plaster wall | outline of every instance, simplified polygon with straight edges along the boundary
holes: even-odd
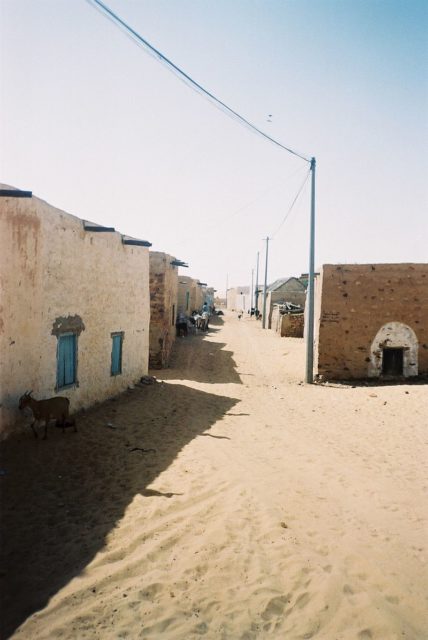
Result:
[[[178,288],[178,270],[171,263],[174,258],[167,254],[159,252],[150,252],[150,344],[149,363],[151,367],[164,367],[168,366],[171,351],[176,335],[175,324],[177,312]]]
[[[2,198],[0,202],[0,262],[1,284],[0,315],[0,434],[23,422],[17,409],[18,399],[25,390],[33,390],[36,400],[58,395],[70,398],[72,412],[118,393],[147,372],[149,340],[149,255],[146,247],[123,245],[120,233],[97,233],[85,231],[81,220],[58,209],[37,198]],[[79,328],[77,355],[77,385],[56,391],[57,346],[59,342],[54,330],[74,323]],[[112,332],[124,332],[121,375],[111,376]]]
[[[409,376],[428,373],[428,264],[397,264],[324,265],[315,285],[315,373],[327,379],[341,379],[377,377],[382,375],[382,357],[384,347],[398,347],[404,349],[403,376]]]
[[[249,287],[235,287],[228,290],[227,297],[227,309],[231,311],[235,311],[239,312],[242,310],[245,312],[249,311],[251,306],[251,293]]]

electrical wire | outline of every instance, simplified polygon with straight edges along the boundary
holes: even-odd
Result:
[[[179,78],[198,93],[208,98],[212,104],[233,119],[282,149],[297,157],[307,162],[312,162],[308,157],[284,145],[264,132],[226,104],[210,92],[197,82],[152,45],[100,0],[87,0],[88,3],[98,9],[116,25],[125,30],[127,34],[153,56],[162,63]]]
[[[306,174],[304,179],[297,193],[290,206],[278,227],[274,233],[270,237],[272,240],[277,234],[291,213],[297,201],[305,186],[309,176],[311,172],[310,168]]]

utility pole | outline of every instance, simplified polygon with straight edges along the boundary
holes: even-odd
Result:
[[[252,269],[251,274],[251,298],[250,315],[251,318],[251,312],[253,308],[253,296],[254,290],[253,292],[254,274],[254,269]]]
[[[313,370],[314,330],[314,265],[315,243],[315,179],[316,159],[312,156],[310,165],[311,175],[311,203],[310,226],[310,240],[309,263],[308,297],[307,306],[307,346],[306,369],[306,383],[313,383]]]
[[[259,266],[259,252],[257,252],[256,274],[255,298],[255,309],[256,313],[255,314],[257,320],[258,314],[258,286]]]
[[[227,302],[228,286],[228,272],[226,275],[226,292],[225,296],[226,300],[226,310],[227,308]]]
[[[264,289],[263,306],[262,327],[264,330],[266,327],[266,308],[267,286],[267,281],[268,259],[268,255],[269,237],[267,237],[266,240],[266,253],[265,270]]]

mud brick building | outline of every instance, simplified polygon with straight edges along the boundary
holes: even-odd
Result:
[[[279,279],[267,287],[266,302],[267,327],[271,329],[273,305],[275,304],[288,302],[293,304],[300,305],[303,309],[305,305],[306,295],[306,289],[303,283],[299,278],[293,277]],[[259,302],[258,304],[260,312],[263,308],[263,289],[259,295]]]
[[[150,367],[159,368],[168,366],[170,355],[176,332],[175,326],[178,304],[178,262],[170,255],[159,252],[150,252],[150,340],[149,361]]]
[[[27,192],[4,186],[0,187],[0,262],[1,284],[0,333],[0,436],[24,422],[17,408],[19,397],[27,390],[33,390],[36,400],[58,395],[69,397],[72,412],[121,392],[147,372],[149,347],[149,242],[123,236],[112,228],[90,223],[56,208]]]
[[[402,378],[428,374],[428,264],[396,264],[324,265],[315,282],[315,373],[326,379]]]

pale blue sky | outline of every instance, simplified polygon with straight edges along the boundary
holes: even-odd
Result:
[[[276,230],[305,175],[305,163],[274,147],[235,123],[190,89],[134,43],[85,0],[1,0],[1,154],[0,181],[22,188],[77,216],[115,227],[122,232],[152,241],[154,250],[166,251],[190,263],[187,273],[224,291],[227,272],[230,285],[249,284],[258,249],[264,262],[262,238]],[[428,261],[428,2],[407,0],[262,0],[106,0],[109,6],[176,64],[237,111],[283,143],[317,159],[317,231],[316,266],[326,262],[383,262]],[[309,188],[271,244],[269,280],[308,271]]]

